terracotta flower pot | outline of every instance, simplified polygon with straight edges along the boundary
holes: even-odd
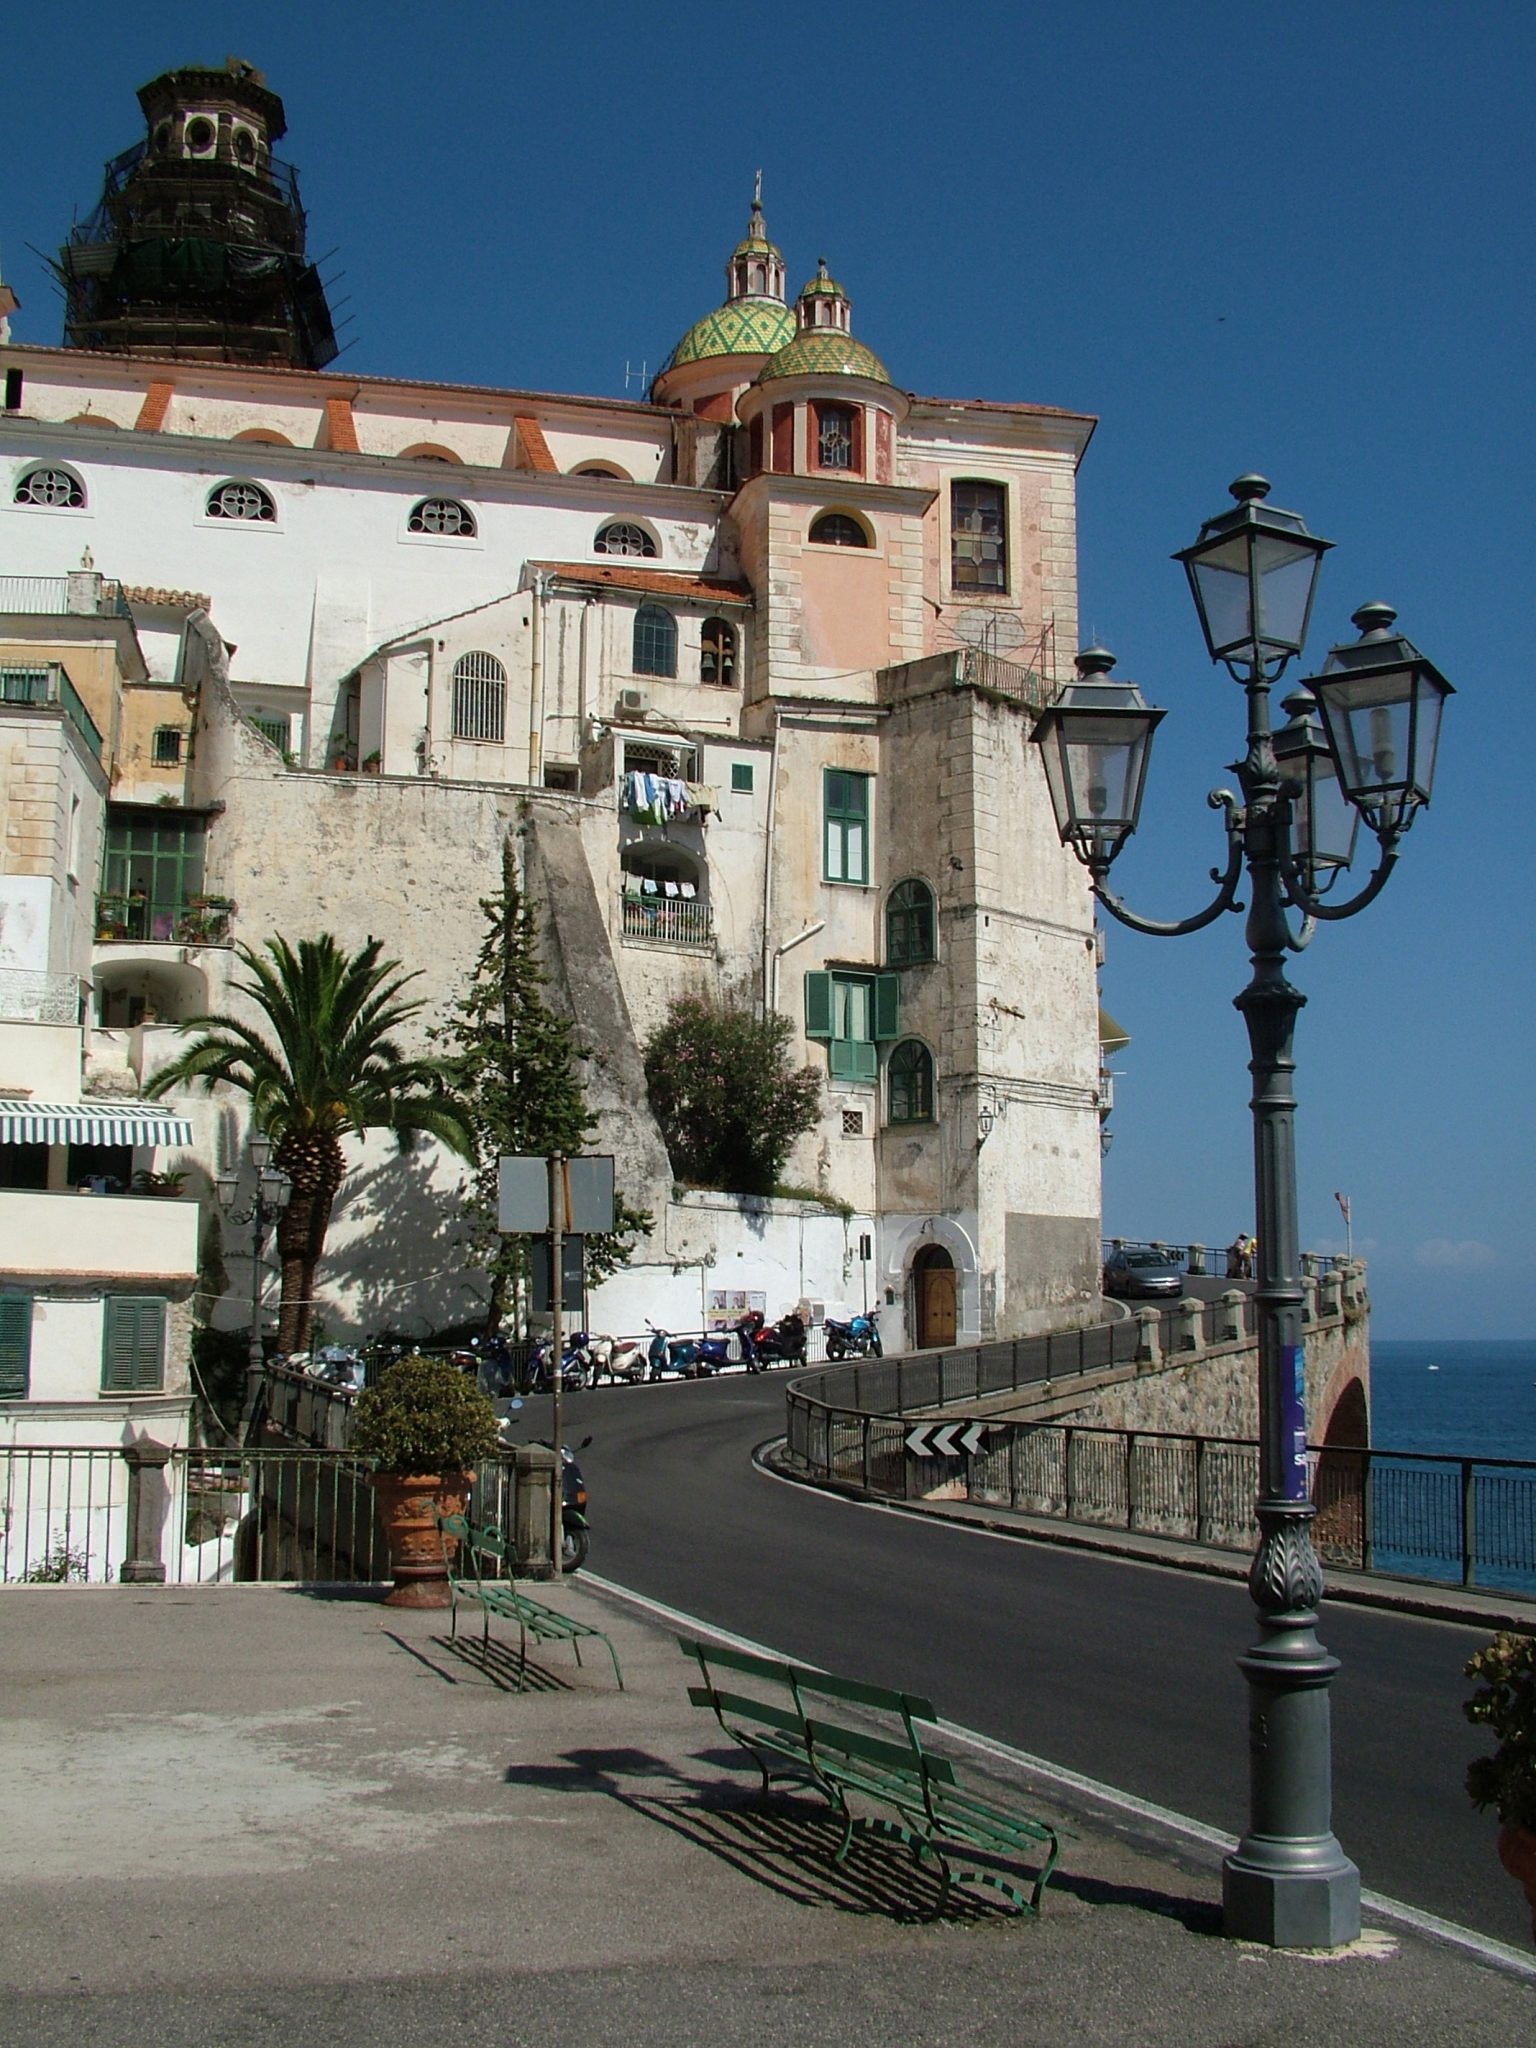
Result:
[[[464,1512],[473,1476],[462,1472],[413,1475],[378,1473],[371,1475],[388,1544],[394,1584],[384,1604],[420,1608],[447,1607],[450,1601],[447,1573],[435,1515]]]
[[[1532,1912],[1532,1938],[1536,1943],[1536,1829],[1508,1825],[1501,1827],[1498,1838],[1498,1853],[1501,1861],[1510,1875],[1523,1885]]]

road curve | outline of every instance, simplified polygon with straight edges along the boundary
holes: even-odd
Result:
[[[752,1447],[784,1429],[782,1374],[593,1391],[564,1398],[566,1441],[594,1436],[582,1458],[591,1496],[594,1571],[632,1590],[807,1661],[929,1694],[947,1719],[1235,1835],[1243,1827],[1247,1797],[1246,1698],[1234,1659],[1257,1634],[1252,1606],[1240,1585],[880,1511],[776,1480],[751,1466]],[[1492,1823],[1472,1812],[1461,1783],[1477,1737],[1460,1712],[1463,1663],[1485,1634],[1456,1624],[1342,1606],[1326,1608],[1321,1635],[1345,1667],[1334,1686],[1334,1829],[1369,1887],[1518,1947],[1530,1939],[1526,1907],[1495,1860]],[[547,1427],[547,1403],[532,1398],[520,1435]]]

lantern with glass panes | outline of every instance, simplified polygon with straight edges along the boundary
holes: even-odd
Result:
[[[1235,769],[1240,793],[1217,788],[1208,801],[1224,813],[1228,856],[1213,901],[1190,917],[1168,923],[1142,918],[1108,888],[1109,869],[1138,824],[1152,734],[1163,713],[1108,676],[1112,658],[1096,647],[1078,658],[1078,677],[1039,719],[1036,732],[1060,836],[1088,869],[1095,897],[1123,925],[1160,937],[1194,932],[1235,910],[1246,871],[1251,980],[1235,1001],[1246,1021],[1252,1055],[1257,1274],[1254,1296],[1259,1372],[1259,1537],[1249,1582],[1263,1632],[1240,1663],[1250,1686],[1251,1720],[1264,1739],[1250,1743],[1250,1827],[1223,1866],[1226,1931],[1273,1946],[1333,1948],[1356,1938],[1360,1925],[1359,1874],[1331,1833],[1328,1685],[1337,1666],[1314,1634],[1323,1581],[1312,1542],[1303,1375],[1304,1338],[1295,1175],[1292,1037],[1303,998],[1287,980],[1285,960],[1307,944],[1319,922],[1349,918],[1379,894],[1396,862],[1400,839],[1430,798],[1441,716],[1451,685],[1394,627],[1391,608],[1370,603],[1353,614],[1360,639],[1333,648],[1322,671],[1285,698],[1286,724],[1272,728],[1270,690],[1305,644],[1321,557],[1332,544],[1311,534],[1300,516],[1268,506],[1268,482],[1249,474],[1230,486],[1236,507],[1204,523],[1197,541],[1174,557],[1184,565],[1209,653],[1244,687],[1248,745]],[[1334,901],[1362,822],[1378,842],[1374,872],[1347,900]]]

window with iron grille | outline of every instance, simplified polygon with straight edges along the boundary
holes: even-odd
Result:
[[[211,492],[207,501],[207,513],[210,518],[235,522],[275,522],[276,515],[275,500],[262,486],[248,481],[222,483]]]
[[[164,1382],[165,1302],[161,1298],[121,1296],[104,1300],[102,1386],[103,1393],[128,1393],[160,1390]]]
[[[30,1296],[15,1294],[0,1294],[0,1400],[24,1400],[29,1396],[30,1344],[32,1322],[32,1300]]]
[[[862,1137],[864,1133],[864,1114],[862,1110],[844,1109],[841,1113],[841,1132],[844,1137]]]
[[[474,537],[477,531],[475,519],[469,508],[459,501],[445,498],[430,498],[415,504],[408,518],[408,531],[412,533],[447,536]]]
[[[632,670],[635,674],[668,678],[675,677],[677,670],[677,623],[670,613],[658,605],[646,604],[637,611],[634,624]]]
[[[733,628],[722,618],[712,617],[704,621],[701,636],[700,678],[704,684],[727,688],[735,686],[736,636]]]
[[[814,520],[809,530],[808,539],[814,544],[867,549],[871,544],[868,534],[857,519],[843,513],[826,513]]]
[[[70,472],[58,467],[40,466],[26,471],[17,482],[13,501],[19,505],[72,509],[83,509],[87,503],[83,484]]]
[[[827,768],[824,772],[824,880],[865,885],[869,879],[869,813],[870,775]]]
[[[452,680],[452,734],[455,739],[499,744],[504,741],[506,689],[506,672],[500,661],[489,652],[475,651],[461,657],[455,664]]]
[[[290,748],[291,728],[288,716],[260,713],[248,714],[248,723],[275,747],[286,753]]]
[[[178,766],[182,763],[185,734],[182,728],[171,726],[156,728],[153,736],[152,759],[155,766]]]
[[[934,933],[935,929],[933,892],[926,883],[916,879],[908,879],[898,884],[891,892],[886,910],[886,956],[888,964],[896,966],[929,962],[935,958]]]
[[[933,1121],[934,1113],[934,1070],[932,1056],[927,1047],[916,1039],[906,1039],[894,1045],[887,1062],[887,1120],[891,1125]]]
[[[594,552],[611,555],[647,558],[656,558],[658,554],[656,542],[650,534],[638,525],[631,522],[615,521],[604,525],[599,531],[594,542]]]
[[[1006,534],[1006,491],[1002,485],[976,481],[957,481],[951,484],[951,582],[955,589],[1003,592],[1008,588]]]
[[[699,764],[698,749],[687,743],[665,744],[627,741],[624,746],[623,773],[644,774],[687,782],[699,780]]]
[[[826,404],[817,407],[817,460],[822,469],[850,469],[853,465],[853,414],[850,408]]]
[[[0,667],[0,702],[23,704],[40,704],[48,702],[49,669],[45,666],[26,667]]]

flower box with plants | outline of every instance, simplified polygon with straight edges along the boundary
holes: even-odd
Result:
[[[446,1606],[450,1595],[435,1514],[462,1512],[473,1478],[473,1466],[496,1453],[498,1437],[496,1414],[490,1399],[451,1361],[413,1353],[390,1366],[356,1399],[350,1449],[373,1462],[372,1478],[389,1547],[394,1583],[386,1604],[427,1607]]]
[[[1471,1722],[1489,1729],[1498,1742],[1492,1755],[1476,1758],[1468,1768],[1465,1787],[1478,1810],[1494,1809],[1501,1824],[1497,1850],[1506,1870],[1523,1884],[1532,1910],[1532,1936],[1536,1941],[1536,1633],[1500,1632],[1465,1664],[1465,1675],[1479,1684],[1462,1709]]]

